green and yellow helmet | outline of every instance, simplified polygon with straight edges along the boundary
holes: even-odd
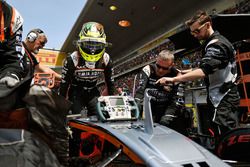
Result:
[[[84,24],[83,24],[81,32],[79,34],[79,38],[78,43],[79,51],[81,55],[85,60],[85,61],[94,62],[98,61],[103,55],[105,51],[106,41],[106,36],[104,32],[104,27],[100,23],[94,22],[88,22]]]

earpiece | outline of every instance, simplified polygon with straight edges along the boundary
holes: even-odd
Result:
[[[38,34],[32,31],[27,35],[27,38],[29,42],[33,42],[37,39],[38,35]]]
[[[27,40],[30,42],[33,42],[38,38],[39,34],[44,34],[44,32],[40,29],[34,29],[30,31],[27,36]]]

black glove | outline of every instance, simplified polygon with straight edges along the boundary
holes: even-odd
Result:
[[[161,117],[160,124],[165,126],[169,127],[174,120],[175,116],[169,115],[165,115]]]
[[[17,85],[20,81],[18,77],[16,76],[18,75],[13,74],[9,74],[5,76],[0,79],[0,83],[6,84],[7,86],[11,88]]]

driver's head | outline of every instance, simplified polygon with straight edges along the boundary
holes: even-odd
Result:
[[[77,41],[79,51],[84,60],[90,62],[95,62],[99,60],[103,55],[105,51],[106,43],[106,36],[104,31],[104,27],[100,23],[94,22],[88,22],[84,24],[83,24],[82,28],[79,34],[79,38],[78,43]]]
[[[45,45],[47,42],[48,41],[46,36],[44,32],[40,29],[33,29],[27,34],[26,38],[25,43],[29,50],[31,52],[35,54],[37,54],[39,51],[39,49],[42,49]]]
[[[165,75],[166,74],[170,72],[170,70],[174,63],[174,56],[172,52],[167,50],[162,50],[158,55],[156,59],[156,64],[155,62],[156,70],[156,75],[160,77]]]

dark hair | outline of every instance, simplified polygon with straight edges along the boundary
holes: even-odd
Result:
[[[212,20],[210,16],[204,11],[200,10],[198,10],[194,16],[190,19],[185,22],[186,25],[190,27],[192,24],[198,21],[201,25],[207,22],[213,23],[212,22]]]

